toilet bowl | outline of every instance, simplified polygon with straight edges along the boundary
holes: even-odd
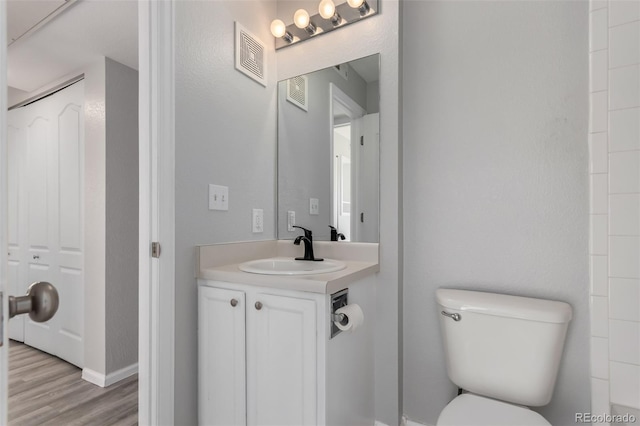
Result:
[[[529,408],[492,399],[469,393],[466,393],[459,396],[449,403],[441,413],[437,422],[437,426],[550,426],[551,424],[542,416]]]
[[[571,306],[562,302],[499,294],[463,290],[439,289],[436,294],[448,376],[452,382],[464,391],[445,407],[438,418],[437,426],[550,426],[549,422],[542,416],[528,407],[544,406],[550,402],[561,360],[567,328],[572,316]]]

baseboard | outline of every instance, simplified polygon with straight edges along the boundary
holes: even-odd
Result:
[[[82,379],[98,386],[103,387],[107,387],[137,373],[138,371],[138,363],[136,363],[105,375],[97,372],[88,368],[83,368],[82,373]]]
[[[405,416],[403,414],[402,419],[402,426],[431,426],[429,425],[428,425],[416,422],[409,419]]]
[[[374,426],[389,426],[387,425],[386,424],[376,420],[374,423]]]

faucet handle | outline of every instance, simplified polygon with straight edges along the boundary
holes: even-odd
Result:
[[[301,226],[294,225],[291,227],[298,228],[304,231],[304,236],[310,239],[311,239],[312,235],[312,231]]]

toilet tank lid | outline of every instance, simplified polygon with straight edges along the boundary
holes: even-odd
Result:
[[[570,305],[564,302],[517,296],[484,292],[453,289],[437,289],[436,294],[437,303],[446,308],[459,311],[464,311],[490,315],[553,323],[568,323],[572,318],[572,309]]]

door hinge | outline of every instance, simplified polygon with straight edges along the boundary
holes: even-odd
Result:
[[[159,242],[152,242],[151,245],[151,256],[154,258],[159,258],[160,256],[161,251],[161,247]]]
[[[364,136],[362,136],[364,135],[360,136],[360,145],[363,146],[364,144]]]
[[[361,212],[360,217],[360,222],[363,223],[364,223],[364,212]]]

